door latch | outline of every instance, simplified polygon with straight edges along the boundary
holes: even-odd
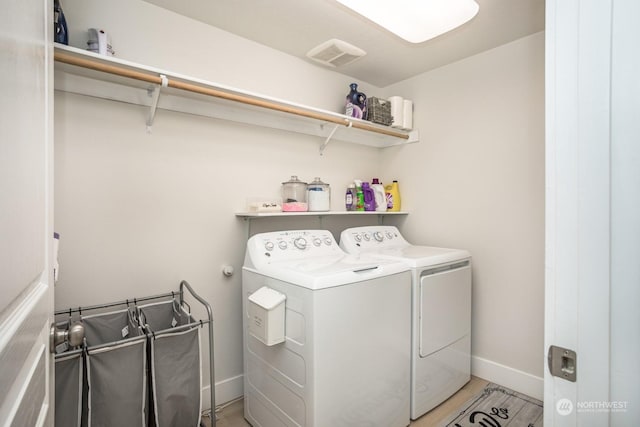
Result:
[[[559,377],[572,382],[576,382],[577,372],[577,355],[575,351],[553,345],[549,347],[548,356],[548,364],[551,375]]]

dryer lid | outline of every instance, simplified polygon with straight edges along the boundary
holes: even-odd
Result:
[[[406,241],[395,226],[367,226],[347,229],[341,233],[340,246],[346,252],[352,254],[366,254],[380,258],[400,260],[413,268],[434,266],[439,264],[452,262],[470,258],[470,253],[465,250],[426,246],[413,245]]]

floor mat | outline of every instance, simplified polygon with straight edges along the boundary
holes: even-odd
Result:
[[[454,411],[452,416],[442,423],[440,427],[470,427],[474,426],[493,427],[543,427],[543,403],[540,401],[496,384],[490,383],[485,387],[483,391]]]

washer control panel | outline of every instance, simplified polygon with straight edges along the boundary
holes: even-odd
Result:
[[[301,259],[311,257],[321,257],[344,253],[340,248],[330,231],[326,230],[295,230],[293,231],[284,231],[263,233],[254,235],[249,239],[247,249],[253,258],[265,258],[271,261],[292,260]]]
[[[407,246],[408,242],[404,239],[396,227],[392,226],[365,226],[346,229],[341,233],[340,240],[340,247],[348,253],[357,253],[370,250],[376,250],[388,248],[395,248]]]

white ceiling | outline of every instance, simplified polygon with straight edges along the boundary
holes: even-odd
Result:
[[[352,44],[366,51],[367,55],[352,63],[333,70],[381,87],[389,85],[427,71],[540,31],[544,30],[545,14],[544,10],[545,0],[476,0],[480,6],[479,12],[470,22],[440,37],[418,44],[411,44],[390,33],[332,0],[144,0],[151,3],[314,63],[305,56],[310,49],[330,39],[337,38]],[[367,0],[372,1],[393,1],[389,0]]]

